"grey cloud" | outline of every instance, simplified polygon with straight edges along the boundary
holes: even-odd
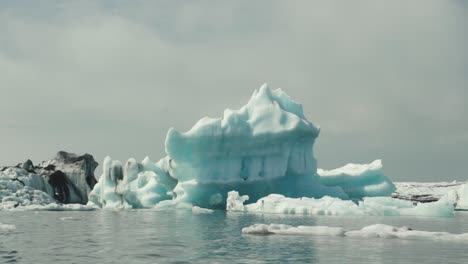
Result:
[[[316,155],[322,168],[331,168],[350,162],[369,162],[375,158],[383,158],[387,174],[396,180],[440,180],[467,179],[463,164],[467,157],[468,137],[468,96],[467,7],[456,1],[355,1],[302,1],[168,2],[134,1],[74,2],[48,1],[46,5],[13,1],[0,3],[0,90],[2,99],[0,105],[0,163],[14,163],[30,157],[34,160],[46,159],[60,149],[93,153],[99,161],[106,155],[121,159],[133,156],[140,159],[147,155],[156,160],[164,155],[164,137],[169,126],[186,131],[202,116],[220,116],[224,108],[237,108],[247,101],[253,90],[264,82],[283,89],[294,98],[302,103],[309,119],[321,126],[322,132],[317,142]]]

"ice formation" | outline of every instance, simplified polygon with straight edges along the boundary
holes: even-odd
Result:
[[[197,206],[193,206],[191,210],[192,210],[192,213],[197,214],[210,214],[214,213],[214,210],[203,208]]]
[[[323,185],[330,186],[340,186],[346,194],[352,199],[362,199],[363,197],[384,196],[389,196],[396,190],[395,186],[383,172],[383,168],[381,160],[376,160],[369,164],[348,164],[343,167],[332,170],[326,170],[318,169],[317,173],[320,177],[320,181]]]
[[[260,89],[255,91],[248,103],[239,110],[225,110],[223,117],[218,119],[202,118],[192,129],[185,133],[180,133],[174,129],[169,130],[166,140],[166,150],[169,160],[168,173],[179,182],[174,190],[176,200],[190,203],[204,207],[215,208],[223,208],[227,192],[235,189],[250,196],[253,201],[274,192],[291,197],[321,197],[325,195],[348,198],[341,188],[322,186],[316,173],[316,161],[313,155],[314,142],[319,133],[319,129],[305,118],[301,105],[293,100],[280,89],[272,90],[264,84]]]
[[[100,207],[109,208],[123,207],[124,208],[140,208],[151,207],[164,200],[168,200],[172,199],[172,190],[178,182],[170,177],[164,169],[165,165],[165,158],[156,164],[145,158],[140,164],[134,159],[129,159],[123,167],[120,161],[113,160],[107,156],[103,164],[103,173],[95,187],[89,195],[89,205],[96,205]]]
[[[265,85],[256,90],[247,104],[239,110],[225,110],[223,117],[218,119],[202,118],[192,129],[185,133],[181,133],[171,128],[168,132],[165,144],[167,156],[155,164],[148,160],[138,163],[133,159],[128,160],[124,169],[120,162],[105,158],[103,175],[89,197],[90,203],[105,207],[151,207],[164,200],[173,199],[178,203],[187,203],[206,208],[224,208],[228,192],[235,189],[247,194],[254,200],[272,193],[277,193],[292,197],[321,197],[327,195],[348,199],[348,195],[339,187],[322,185],[317,174],[316,161],[313,155],[313,144],[320,130],[305,118],[301,105],[295,102],[280,89],[272,90]]]
[[[465,182],[460,182],[455,181],[451,182],[440,182],[430,183],[408,182],[403,182],[395,183],[397,190],[391,196],[395,198],[417,202],[421,202],[425,203],[430,202],[437,201],[442,199],[455,205],[455,209],[460,210],[468,210],[468,184]]]
[[[11,224],[4,224],[0,223],[0,232],[5,232],[12,231],[16,230],[16,226]]]
[[[453,182],[434,182],[430,183],[414,182],[398,182],[394,183],[396,187],[396,191],[392,195],[392,197],[400,199],[418,202],[431,202],[436,201],[446,196],[451,192],[454,198],[450,198],[450,200],[455,200],[456,203],[456,192],[464,183],[455,181]]]
[[[154,164],[147,158],[140,163],[133,159],[128,160],[124,166],[119,162],[107,157],[103,165],[103,174],[89,196],[89,205],[107,208],[145,208],[152,207],[156,210],[164,210],[170,208],[191,208],[195,212],[199,212],[198,207],[234,211],[248,211],[274,213],[319,214],[415,215],[449,216],[453,214],[453,206],[445,199],[437,203],[416,206],[411,202],[376,196],[390,196],[395,190],[395,185],[384,175],[381,161],[377,160],[369,164],[350,164],[334,170],[317,170],[317,165],[313,153],[314,144],[320,129],[306,119],[301,105],[293,100],[280,89],[272,90],[264,84],[260,89],[256,90],[247,104],[238,110],[225,110],[222,118],[204,118],[199,121],[187,132],[181,133],[172,128],[168,132],[165,143],[166,157]],[[233,189],[245,196],[228,195]],[[254,204],[244,205],[247,199]]]
[[[458,209],[468,210],[468,184],[464,184],[457,190],[456,191],[456,205]]]
[[[51,188],[44,179],[44,178],[38,175],[27,173],[24,169],[12,167],[0,172],[0,209],[10,209],[23,206],[36,205],[46,205],[51,203],[55,203],[55,200],[48,195],[47,192],[53,193]]]
[[[437,232],[414,230],[407,227],[398,227],[382,224],[378,224],[367,226],[359,230],[354,230],[348,231],[341,227],[319,226],[300,226],[296,227],[282,224],[272,224],[268,225],[264,224],[256,224],[242,229],[242,233],[256,235],[270,235],[274,234],[281,235],[293,235],[316,236],[343,236],[350,237],[373,238],[399,239],[408,240],[423,240],[440,241],[463,242],[468,242],[468,233],[456,234],[445,232]]]
[[[350,200],[342,200],[338,198],[330,197],[325,197],[318,199],[304,197],[300,198],[289,198],[282,195],[272,194],[260,199],[255,203],[243,205],[250,198],[246,195],[240,195],[235,190],[228,193],[226,210],[233,212],[273,213],[278,214],[317,215],[366,215],[399,216],[405,215],[408,216],[429,216],[448,217],[453,216],[454,209],[453,204],[444,199],[431,203],[422,203],[415,205],[409,201],[400,200],[389,197],[365,197],[363,200],[356,203]]]
[[[0,167],[0,198],[1,200],[0,209],[8,209],[29,206],[41,206],[58,203],[65,204],[73,203],[86,204],[88,198],[88,194],[94,186],[96,182],[94,175],[94,170],[98,164],[94,160],[91,155],[87,154],[80,156],[62,151],[59,151],[55,158],[35,165],[29,160],[16,166]]]
[[[462,184],[455,189],[452,189],[443,196],[443,199],[446,199],[450,201],[455,205],[456,209],[465,211],[468,210],[468,184],[467,183],[463,184]]]

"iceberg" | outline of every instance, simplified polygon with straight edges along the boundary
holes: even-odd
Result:
[[[466,183],[459,185],[457,189],[452,189],[445,194],[442,198],[450,201],[454,204],[456,209],[458,210],[467,211],[468,209],[468,184]]]
[[[319,128],[305,118],[302,105],[293,100],[280,89],[272,90],[265,84],[255,91],[246,105],[237,110],[226,109],[221,118],[202,118],[189,131],[182,133],[172,128],[168,131],[165,143],[166,157],[155,163],[146,158],[141,163],[131,158],[124,164],[107,156],[103,163],[103,173],[99,181],[89,195],[89,205],[105,208],[153,208],[163,210],[168,208],[189,207],[195,206],[193,212],[201,212],[196,208],[223,209],[230,211],[245,211],[273,213],[320,214],[412,215],[448,216],[453,214],[453,207],[446,200],[428,205],[414,205],[409,201],[394,200],[389,197],[397,188],[383,172],[382,160],[377,160],[369,164],[349,164],[334,170],[317,169],[317,163],[313,151],[314,143],[320,132]],[[228,192],[236,190],[236,194]],[[244,205],[248,201],[253,203]]]
[[[193,206],[192,209],[192,213],[195,214],[210,214],[214,213],[214,210],[203,208],[197,206]]]
[[[326,186],[320,183],[320,178],[317,174],[317,166],[313,151],[313,146],[320,130],[304,116],[302,105],[294,101],[280,89],[272,90],[266,84],[255,91],[247,104],[238,110],[226,109],[222,118],[202,118],[188,131],[183,134],[172,128],[168,131],[165,143],[166,156],[157,163],[152,163],[147,159],[140,163],[131,158],[124,167],[119,161],[114,161],[110,158],[106,158],[103,164],[103,174],[89,196],[90,203],[102,207],[131,207],[136,208],[151,207],[162,201],[173,199],[175,203],[187,203],[204,208],[224,209],[228,192],[234,189],[248,195],[253,201],[272,193],[282,194],[291,197],[300,197],[304,196],[320,198],[326,195],[348,199],[348,195],[338,186]]]
[[[313,146],[320,130],[304,116],[302,105],[294,101],[280,89],[272,90],[265,84],[255,91],[247,104],[238,110],[226,109],[222,118],[204,118],[197,122],[192,129],[183,134],[172,128],[168,132],[165,144],[168,161],[168,174],[179,182],[173,190],[176,201],[191,203],[203,207],[224,209],[228,191],[237,190],[248,195],[253,201],[272,193],[282,194],[291,197],[321,197],[328,195],[344,198],[348,198],[341,188],[322,185],[317,174],[317,166],[313,151]]]
[[[430,183],[408,182],[399,182],[395,183],[397,189],[392,195],[394,198],[416,202],[427,203],[440,200],[444,200],[454,204],[456,210],[468,210],[468,184],[465,182],[460,182],[454,181],[452,182],[438,182]]]
[[[297,226],[297,227],[281,224],[272,224],[268,225],[264,224],[255,224],[253,225],[242,229],[242,234],[259,235],[292,235],[315,236],[334,236],[347,237],[374,238],[392,239],[413,240],[445,241],[452,242],[468,242],[468,233],[455,234],[446,232],[437,232],[416,230],[406,227],[399,227],[382,224],[377,224],[364,227],[359,230],[352,230],[348,231],[341,227],[319,226]]]
[[[390,196],[396,189],[396,187],[388,177],[384,175],[382,161],[380,160],[376,160],[369,164],[353,164],[351,163],[339,168],[332,170],[328,170],[318,169],[317,173],[320,177],[320,182],[326,186],[340,186],[346,194],[352,199],[361,199],[365,197],[386,196]]]
[[[0,232],[7,232],[16,230],[16,226],[12,224],[4,224],[0,223]]]
[[[338,198],[325,196],[319,199],[305,197],[299,198],[291,198],[276,194],[271,194],[258,200],[254,203],[243,205],[250,198],[246,195],[241,195],[236,191],[230,191],[228,195],[226,211],[231,212],[266,213],[277,214],[316,215],[361,215],[384,216],[420,216],[451,217],[454,213],[454,208],[453,203],[444,199],[431,203],[422,203],[415,205],[409,201],[400,200],[389,197],[366,197],[362,200],[356,203],[350,200],[343,200]]]
[[[44,205],[56,202],[47,192],[52,193],[52,189],[48,183],[40,175],[30,174],[21,168],[10,167],[0,172],[0,209],[10,209],[24,206],[35,205]]]
[[[35,165],[29,160],[16,166],[0,167],[0,197],[1,201],[0,208],[6,209],[15,208],[19,206],[42,205],[57,203],[70,204],[86,204],[88,200],[88,195],[95,184],[94,171],[98,164],[91,155],[87,154],[79,156],[75,154],[59,151],[55,158]]]
[[[162,200],[172,200],[172,191],[177,183],[177,181],[168,175],[164,169],[165,159],[155,164],[147,157],[140,164],[134,159],[129,159],[122,167],[121,161],[113,160],[109,157],[106,157],[103,164],[103,173],[92,191],[90,192],[88,205],[93,206],[95,205],[104,208],[143,208],[152,207]]]
[[[398,182],[394,183],[396,187],[395,191],[392,195],[392,197],[399,199],[425,203],[429,202],[433,202],[438,200],[449,195],[449,199],[455,203],[457,199],[457,190],[460,189],[464,182],[453,181],[453,182],[411,182]]]
[[[459,189],[456,190],[456,205],[457,209],[466,210],[468,210],[468,184],[462,184]]]

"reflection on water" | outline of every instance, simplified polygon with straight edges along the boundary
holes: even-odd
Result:
[[[417,241],[408,241],[393,239],[372,239],[341,237],[273,236],[254,236],[241,234],[241,228],[257,223],[282,223],[292,225],[318,225],[341,226],[347,229],[357,229],[370,224],[381,223],[399,226],[405,225],[415,229],[433,231],[445,231],[455,233],[468,232],[468,213],[458,213],[455,218],[377,217],[336,217],[332,216],[308,217],[285,215],[237,214],[227,214],[221,211],[208,215],[194,215],[188,211],[172,211],[156,212],[145,210],[116,212],[108,211],[80,212],[0,212],[1,223],[16,225],[16,230],[0,233],[0,263],[86,263],[90,262],[103,263],[204,263],[208,262],[273,263],[299,262],[314,263],[416,263],[454,263],[461,262],[468,257],[467,244],[452,242]]]

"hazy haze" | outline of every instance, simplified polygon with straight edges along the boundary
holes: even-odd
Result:
[[[155,161],[164,156],[164,141],[167,130],[171,127],[186,131],[202,116],[220,116],[225,108],[239,108],[247,101],[254,90],[266,81],[272,88],[282,88],[293,98],[303,104],[307,118],[322,128],[315,150],[320,168],[330,169],[351,162],[369,162],[382,157],[386,174],[396,181],[434,181],[467,180],[468,143],[468,4],[464,1],[393,1],[104,1],[99,4],[89,1],[0,1],[0,164],[15,164],[29,158],[36,162],[53,157],[58,150],[93,154],[100,164],[106,155],[123,160],[132,157],[142,160],[147,154]]]

